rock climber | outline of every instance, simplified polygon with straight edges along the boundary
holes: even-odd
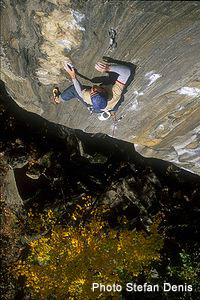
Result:
[[[77,78],[76,70],[72,65],[68,63],[64,63],[64,68],[67,72],[71,78],[73,84],[61,93],[60,92],[58,87],[54,88],[53,93],[53,98],[55,103],[58,104],[58,103],[68,101],[74,98],[78,98],[84,105],[86,105],[91,112],[102,113],[105,115],[100,119],[104,120],[107,119],[115,112],[116,112],[119,106],[119,102],[122,96],[125,85],[127,81],[130,76],[131,72],[130,68],[124,65],[106,63],[102,62],[98,62],[95,66],[95,69],[101,73],[106,72],[114,72],[118,74],[117,80],[111,85],[94,85],[91,87],[85,87],[81,84]]]

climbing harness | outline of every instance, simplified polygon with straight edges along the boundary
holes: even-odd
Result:
[[[94,111],[93,108],[94,107],[88,106],[87,108],[90,114],[91,115],[92,115]]]

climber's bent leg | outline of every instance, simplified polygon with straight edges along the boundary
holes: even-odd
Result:
[[[77,98],[80,100],[82,100],[81,97],[80,97],[75,89],[74,85],[71,85],[71,86],[64,90],[61,94],[62,95],[60,95],[63,101],[68,101],[72,99]]]

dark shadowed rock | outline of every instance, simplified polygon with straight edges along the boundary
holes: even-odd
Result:
[[[183,209],[189,205],[196,207],[199,195],[200,181],[199,176],[180,169],[171,163],[156,159],[145,158],[136,152],[133,144],[115,139],[102,134],[88,134],[76,129],[72,129],[50,122],[34,113],[28,112],[19,107],[7,93],[1,81],[1,107],[0,122],[1,126],[0,135],[2,143],[0,148],[1,154],[7,162],[15,171],[16,180],[20,195],[28,207],[36,203],[42,208],[50,206],[58,207],[64,205],[69,205],[83,195],[92,195],[100,203],[104,202],[112,208],[113,217],[122,214],[127,214],[131,220],[140,220],[140,224],[148,226],[152,216],[160,210],[170,214],[179,212],[179,208]]]

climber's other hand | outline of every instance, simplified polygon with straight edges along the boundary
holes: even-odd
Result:
[[[110,65],[106,63],[98,62],[95,64],[95,69],[100,72],[102,73],[105,72],[109,72],[110,70]]]

